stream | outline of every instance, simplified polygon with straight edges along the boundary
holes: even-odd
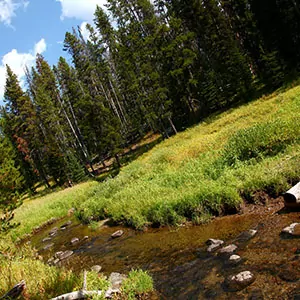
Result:
[[[138,232],[126,227],[102,225],[96,231],[72,218],[72,223],[63,230],[59,227],[70,219],[64,219],[44,229],[32,237],[31,243],[36,248],[46,261],[58,251],[71,250],[75,253],[58,264],[76,272],[91,268],[94,265],[101,265],[103,273],[108,276],[112,272],[128,273],[132,269],[140,268],[148,271],[153,278],[157,292],[155,298],[162,299],[300,299],[300,251],[299,238],[288,239],[280,235],[283,228],[295,222],[300,222],[299,213],[265,207],[264,209],[255,211],[240,215],[234,215],[216,218],[207,224],[199,226],[184,226],[177,228],[149,229],[145,232]],[[228,263],[228,257],[219,256],[218,252],[208,253],[205,243],[210,238],[221,239],[228,245],[233,243],[238,246],[236,253],[243,259],[239,264],[233,265]],[[223,280],[230,275],[235,275],[242,271],[250,271],[254,274],[256,279],[252,284],[240,291],[234,292],[227,291]],[[250,229],[257,229],[257,234],[250,240],[244,240],[240,234]],[[124,234],[120,238],[112,239],[110,235],[118,230],[123,230]],[[59,228],[57,232],[50,240],[49,233],[55,227]],[[80,240],[72,246],[71,239],[76,237]]]

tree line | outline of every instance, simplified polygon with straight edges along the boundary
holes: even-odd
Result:
[[[119,155],[126,146],[142,137],[149,131],[159,132],[166,138],[199,121],[213,112],[225,109],[245,99],[249,99],[262,90],[274,90],[285,82],[298,76],[300,67],[300,3],[295,0],[154,0],[108,0],[107,10],[97,7],[94,16],[94,23],[86,25],[90,37],[86,40],[78,27],[65,34],[64,49],[73,60],[70,65],[64,57],[59,58],[57,65],[51,67],[42,55],[37,54],[35,67],[26,70],[27,91],[22,89],[16,76],[8,65],[4,99],[6,104],[1,109],[0,142],[0,203],[5,204],[18,192],[29,190],[34,192],[35,183],[42,181],[50,188],[50,178],[60,185],[70,182],[78,182],[94,174],[93,165],[95,161],[105,163],[105,157],[115,157],[116,165],[120,164]]]

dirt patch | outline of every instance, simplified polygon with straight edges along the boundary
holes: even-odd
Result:
[[[270,213],[271,214],[275,213],[284,209],[284,200],[282,196],[275,198],[272,197],[265,192],[263,191],[258,191],[253,194],[253,202],[251,203],[245,201],[241,204],[239,212],[241,214],[257,213],[260,214]]]

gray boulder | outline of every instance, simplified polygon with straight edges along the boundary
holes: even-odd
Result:
[[[254,282],[256,278],[255,278],[254,274],[249,271],[245,271],[238,273],[239,274],[229,276],[225,281],[225,284],[227,288],[231,291],[237,291],[241,290],[245,288]]]

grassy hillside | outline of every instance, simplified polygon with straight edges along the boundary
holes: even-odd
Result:
[[[109,217],[116,221],[125,223],[136,228],[142,228],[146,225],[156,225],[175,224],[188,220],[198,223],[213,215],[221,214],[232,208],[238,207],[243,199],[251,200],[255,191],[264,190],[272,195],[277,195],[286,190],[291,184],[299,179],[300,155],[300,85],[283,93],[262,98],[256,101],[213,117],[200,124],[161,143],[138,159],[122,169],[119,175],[102,183],[88,182],[66,190],[27,202],[16,211],[16,220],[21,222],[21,226],[12,232],[13,237],[21,236],[50,218],[64,215],[70,207],[76,207],[78,216],[84,221]]]

